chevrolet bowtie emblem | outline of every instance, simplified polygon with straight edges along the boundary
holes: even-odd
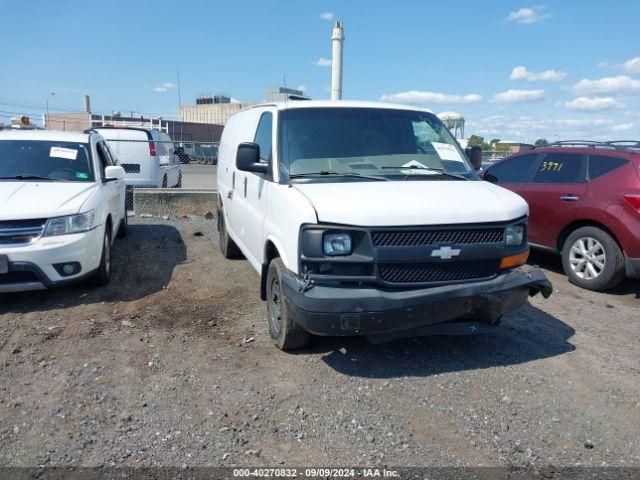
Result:
[[[438,257],[444,260],[447,260],[459,255],[461,251],[460,249],[454,249],[448,246],[444,246],[439,248],[432,251],[431,254],[432,257]]]

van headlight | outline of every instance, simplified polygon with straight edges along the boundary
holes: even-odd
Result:
[[[328,232],[324,234],[323,241],[323,251],[325,256],[337,256],[350,255],[352,252],[352,239],[350,233],[340,232]]]
[[[44,235],[47,236],[53,236],[79,233],[91,230],[95,227],[95,211],[92,210],[84,213],[66,216],[50,218],[47,223]]]
[[[508,246],[514,246],[521,245],[524,240],[524,226],[520,225],[510,225],[505,228],[505,244]]]

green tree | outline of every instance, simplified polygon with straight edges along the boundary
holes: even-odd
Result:
[[[496,138],[492,139],[489,143],[490,145],[494,145],[500,142],[500,139]]]
[[[534,144],[536,147],[540,147],[544,146],[549,145],[549,143],[546,139],[542,138],[538,139],[537,139]]]
[[[482,146],[484,143],[484,137],[479,136],[475,135],[471,135],[469,138],[468,143],[469,146]]]

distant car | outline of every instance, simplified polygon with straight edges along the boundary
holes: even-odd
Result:
[[[193,157],[197,156],[196,146],[194,143],[184,142],[180,142],[175,149],[175,154],[179,157],[181,164],[186,164],[190,163]]]
[[[485,180],[509,189],[522,196],[530,205],[528,236],[531,246],[560,253],[565,272],[573,283],[590,290],[604,290],[614,287],[626,276],[640,279],[640,144],[631,142],[597,142],[573,141],[559,142],[514,155],[492,165],[482,174]]]
[[[73,283],[89,278],[97,285],[108,284],[111,274],[111,249],[114,237],[124,237],[127,232],[127,216],[125,205],[124,168],[115,165],[104,139],[97,133],[86,134],[49,131],[2,131],[0,135],[0,259],[0,292],[29,291]]]
[[[145,187],[180,188],[182,184],[182,176],[180,164],[180,158],[176,155],[171,137],[163,132],[138,127],[112,126],[92,128],[90,131],[98,132],[105,138],[119,165],[125,169],[125,183],[131,187]]]

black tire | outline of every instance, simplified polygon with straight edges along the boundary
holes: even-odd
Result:
[[[167,177],[166,174],[163,178],[162,184],[162,188],[167,188],[168,184]]]
[[[267,302],[268,324],[269,333],[274,344],[280,349],[284,351],[294,350],[304,348],[309,342],[310,338],[310,334],[294,321],[288,313],[282,289],[282,279],[288,272],[281,259],[278,256],[271,261],[268,269],[267,278]]]
[[[219,242],[222,255],[228,259],[242,258],[242,254],[236,243],[232,240],[227,231],[223,210],[222,208],[218,210],[217,224],[219,235]]]
[[[127,209],[125,204],[124,212],[124,216],[120,223],[117,233],[116,238],[121,239],[126,237],[128,232],[128,214]]]
[[[616,241],[610,234],[599,228],[590,226],[578,228],[570,234],[564,243],[562,250],[562,261],[564,270],[571,282],[585,289],[596,291],[608,290],[619,284],[625,277],[625,262],[623,253]]]
[[[176,185],[172,188],[182,188],[182,173],[179,173],[178,181]]]
[[[111,276],[111,226],[107,223],[105,226],[105,233],[103,242],[103,246],[100,263],[96,274],[91,278],[90,283],[95,286],[105,286],[110,282]]]

